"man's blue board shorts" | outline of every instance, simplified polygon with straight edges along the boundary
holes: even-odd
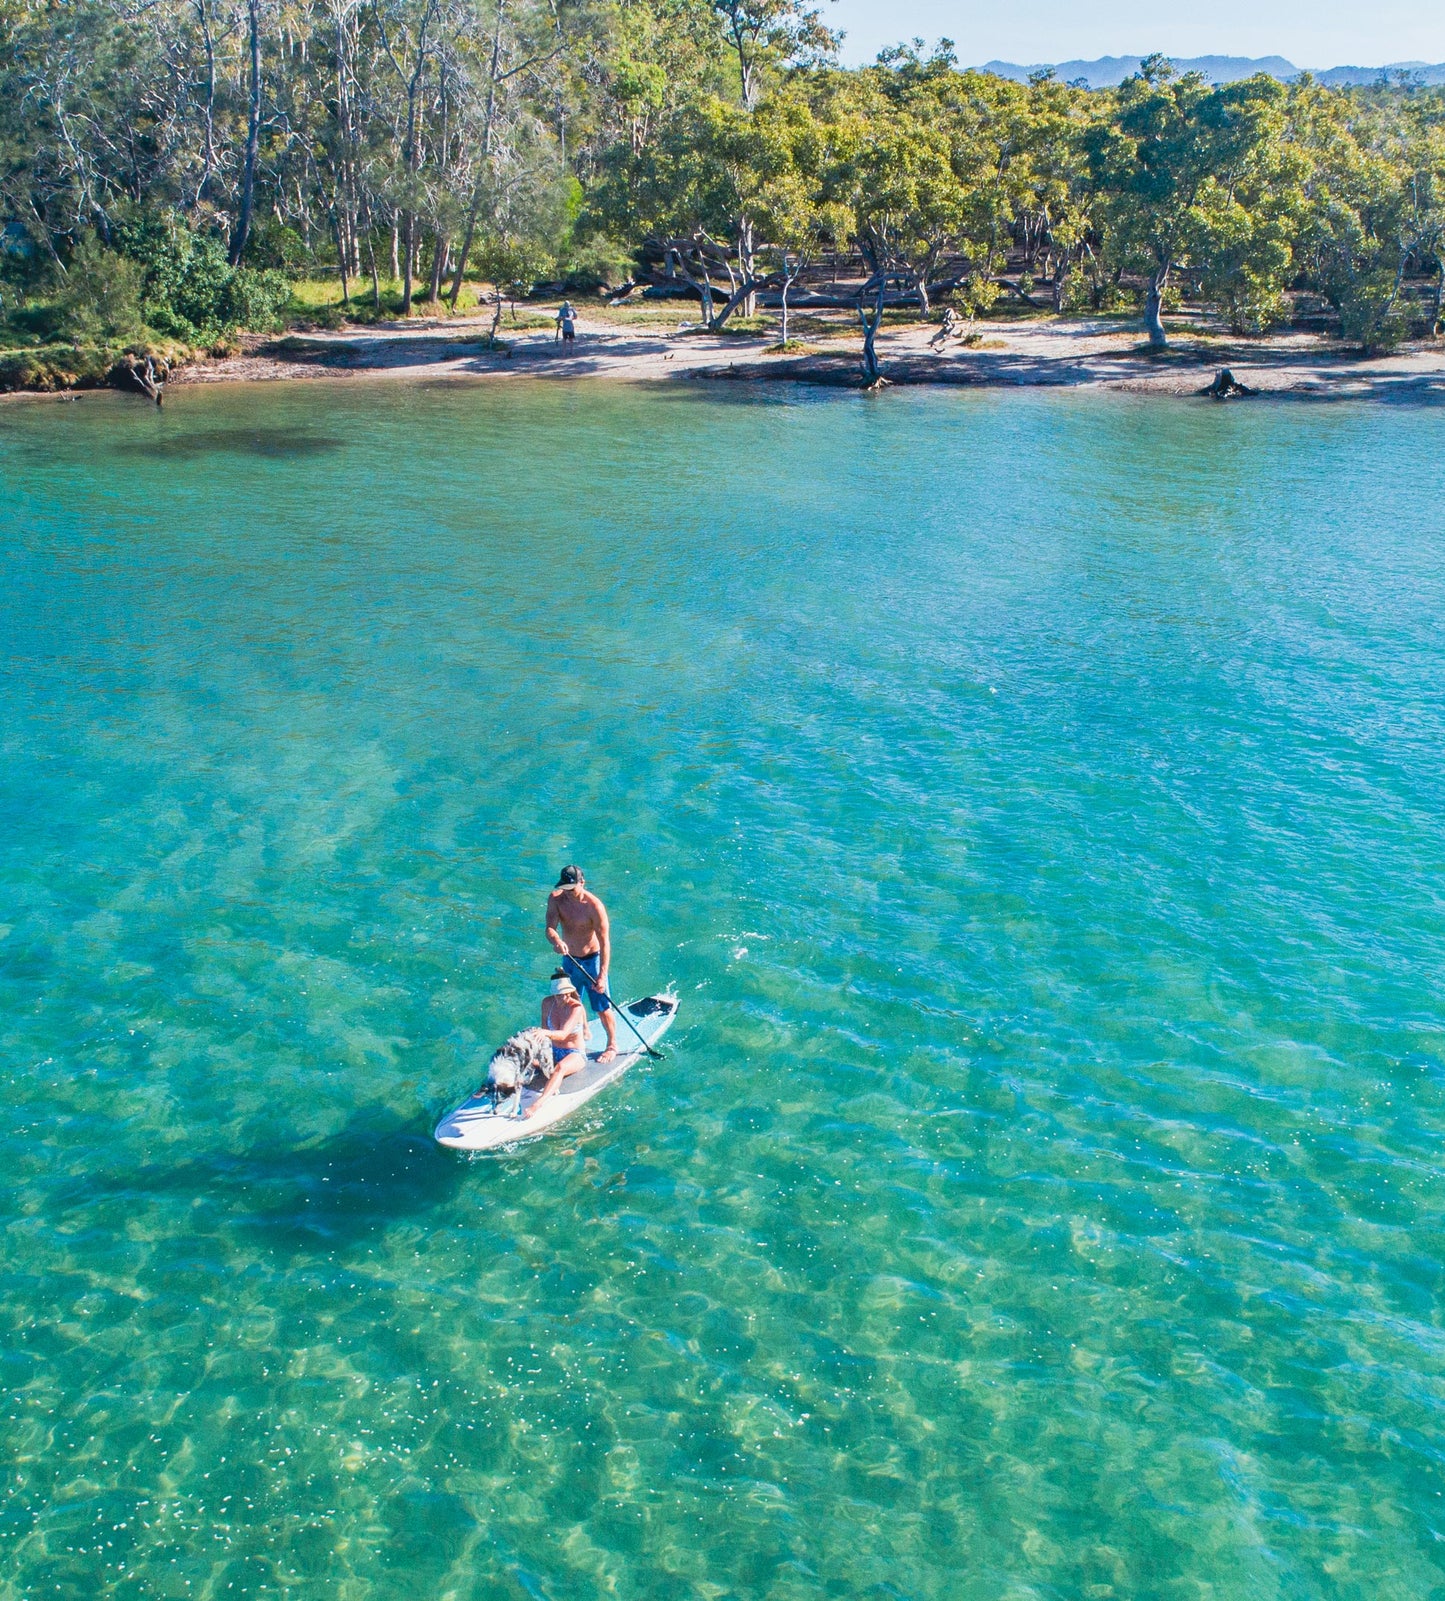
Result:
[[[599,1015],[610,1008],[611,1002],[607,995],[595,986],[601,971],[601,951],[580,958],[567,955],[562,958],[563,968],[576,984],[584,988],[594,1014]]]

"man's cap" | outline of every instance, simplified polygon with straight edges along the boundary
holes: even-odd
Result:
[[[576,865],[567,865],[562,870],[557,881],[558,887],[577,884],[583,879],[582,869]]]
[[[568,976],[562,975],[552,980],[548,991],[549,995],[558,995],[566,993],[577,994],[576,986]]]

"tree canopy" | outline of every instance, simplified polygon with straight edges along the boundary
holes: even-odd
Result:
[[[855,297],[867,337],[888,306],[984,308],[1002,293],[1055,309],[1139,307],[1155,345],[1181,296],[1216,308],[1243,334],[1287,321],[1305,296],[1368,349],[1439,326],[1445,283],[1445,94],[1402,81],[1356,91],[1262,77],[1217,87],[1154,56],[1116,90],[1092,92],[1041,75],[1024,85],[956,66],[951,46],[897,48],[866,69],[840,69],[825,15],[802,0],[149,0],[0,0],[0,280],[21,292],[48,292],[76,338],[144,327],[197,342],[275,314],[291,277],[333,273],[347,302],[395,279],[403,307],[456,299],[467,274],[516,290],[541,281],[614,284],[648,267],[696,293],[713,330],[798,281],[826,256],[835,295]]]

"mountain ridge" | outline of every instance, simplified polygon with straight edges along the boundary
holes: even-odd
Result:
[[[1300,76],[1303,70],[1280,55],[1257,58],[1212,55],[1189,58],[1170,58],[1180,72],[1199,71],[1213,83],[1228,83],[1264,72],[1285,82]],[[1413,61],[1366,67],[1347,65],[1310,71],[1315,80],[1330,87],[1369,85],[1390,74],[1410,73],[1429,86],[1445,84],[1445,64]],[[1069,60],[1052,65],[1055,75],[1064,82],[1085,81],[1090,89],[1112,88],[1137,71],[1144,58],[1137,56],[1105,56],[1091,60]],[[978,70],[1022,82],[1035,72],[1049,69],[1046,64],[1027,65],[991,59]]]

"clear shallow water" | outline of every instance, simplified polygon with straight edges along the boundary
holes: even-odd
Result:
[[[114,401],[0,410],[0,1172],[0,1597],[395,1597],[1418,1598],[1445,1586],[1445,894],[1444,414],[1400,409],[1209,407],[1072,395],[823,395],[550,386],[335,385],[178,392],[164,414]],[[431,1146],[429,1129],[540,990],[544,889],[571,858],[611,903],[623,992],[676,983],[686,1005],[666,1062],[633,1071],[570,1131],[504,1159],[467,1163]]]

